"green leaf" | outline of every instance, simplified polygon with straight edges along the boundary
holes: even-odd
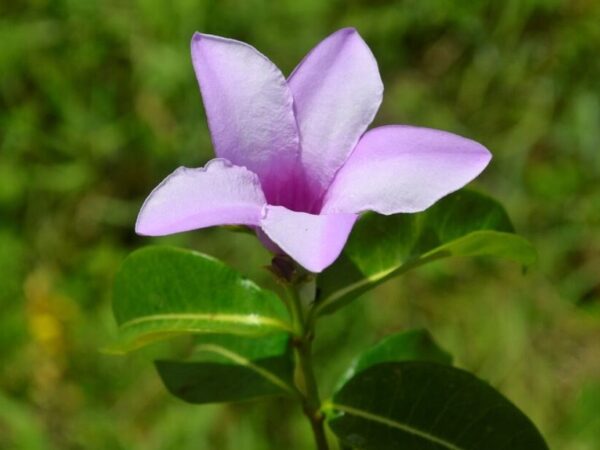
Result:
[[[423,329],[414,329],[389,336],[356,358],[351,365],[342,378],[340,386],[344,384],[357,373],[377,364],[389,362],[414,361],[426,361],[449,365],[452,365],[452,356],[437,345],[428,331]]]
[[[163,383],[172,394],[187,402],[200,404],[207,403],[242,401],[266,396],[279,395],[296,396],[297,392],[293,382],[294,363],[289,334],[282,333],[256,338],[250,338],[231,335],[212,335],[199,337],[194,356],[187,362],[156,360],[156,366]]]
[[[117,352],[126,352],[155,341],[183,334],[216,333],[255,336],[291,331],[287,309],[274,293],[262,289],[227,266],[211,257],[190,251],[166,247],[147,247],[131,254],[124,262],[115,279],[114,289],[113,310],[119,329],[119,340],[106,351]]]
[[[547,446],[532,422],[509,401],[489,385],[463,370],[431,362],[413,361],[378,364],[358,373],[335,394],[331,403],[325,407],[330,427],[340,440],[351,446],[366,450],[387,450],[397,448],[405,450],[507,450],[548,450]]]
[[[498,202],[484,195],[466,190],[462,190],[446,197],[424,212],[416,214],[401,214],[389,216],[367,214],[358,221],[340,258],[317,278],[321,298],[315,309],[315,314],[327,314],[333,312],[362,294],[390,278],[432,261],[451,256],[469,256],[486,255],[509,259],[527,266],[535,262],[536,252],[528,241],[516,235],[506,212]]]

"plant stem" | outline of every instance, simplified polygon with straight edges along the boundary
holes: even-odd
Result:
[[[298,387],[302,394],[303,400],[303,411],[310,423],[313,433],[317,450],[329,450],[324,428],[324,416],[321,410],[321,403],[316,380],[313,369],[312,360],[312,343],[314,336],[314,330],[306,324],[302,307],[302,303],[297,285],[289,285],[287,289],[290,302],[290,308],[294,327],[297,335],[294,341],[294,346],[298,360],[300,380],[298,380]]]

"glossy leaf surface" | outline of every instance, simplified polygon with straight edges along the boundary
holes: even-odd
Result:
[[[119,329],[119,340],[107,350],[119,353],[129,351],[154,341],[182,334],[215,333],[249,336],[260,336],[290,330],[287,310],[275,294],[259,287],[219,261],[196,252],[166,247],[147,247],[131,254],[124,262],[116,276],[114,288],[113,309]]]
[[[487,384],[465,371],[437,363],[412,361],[378,364],[360,372],[347,382],[335,395],[331,404],[327,406],[330,427],[340,440],[350,446],[364,450],[387,450],[397,448],[405,450],[548,450],[547,445],[531,421],[502,395]]]
[[[452,358],[450,354],[440,348],[435,342],[429,332],[423,329],[415,329],[391,335],[382,340],[355,359],[348,370],[344,375],[340,384],[344,384],[346,382],[356,374],[374,365],[389,362],[414,361],[426,361],[449,365],[452,365]]]
[[[416,214],[401,214],[390,216],[368,214],[362,217],[355,226],[343,253],[336,263],[318,277],[320,296],[317,314],[329,314],[355,298],[390,278],[432,261],[451,256],[470,256],[487,255],[511,260],[528,266],[536,260],[535,250],[525,239],[516,235],[506,211],[498,202],[484,195],[467,190],[463,190],[446,197],[424,212]]]
[[[289,334],[282,333],[254,338],[231,335],[216,335],[200,336],[193,356],[187,362],[156,360],[156,366],[164,384],[172,394],[187,402],[196,403],[232,402],[274,395],[295,396],[297,392],[293,384],[294,363]]]

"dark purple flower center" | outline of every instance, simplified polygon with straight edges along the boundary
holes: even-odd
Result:
[[[275,183],[263,183],[263,188],[268,204],[276,206],[283,206],[293,211],[314,214],[319,214],[322,207],[322,201],[323,195],[318,188],[316,183],[311,183],[309,178],[302,170],[289,175],[290,176],[278,178]]]

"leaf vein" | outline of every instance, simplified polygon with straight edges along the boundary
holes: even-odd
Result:
[[[466,450],[451,443],[445,440],[432,435],[426,432],[400,422],[352,407],[333,403],[331,407],[345,413],[359,417],[391,427],[422,438],[431,442],[445,447],[451,450]]]
[[[293,395],[297,395],[299,393],[283,380],[273,373],[255,364],[250,360],[226,348],[217,345],[209,344],[203,344],[196,347],[200,351],[205,351],[219,354],[229,359],[238,364],[248,368],[254,371],[268,381],[284,390],[285,391]]]
[[[292,331],[291,326],[282,321],[271,317],[260,316],[255,314],[242,315],[240,314],[217,314],[185,313],[177,314],[158,314],[140,317],[125,322],[120,325],[121,330],[143,323],[157,321],[183,321],[194,320],[210,322],[233,323],[243,324],[253,326],[269,326],[273,328],[281,329],[287,331]]]

